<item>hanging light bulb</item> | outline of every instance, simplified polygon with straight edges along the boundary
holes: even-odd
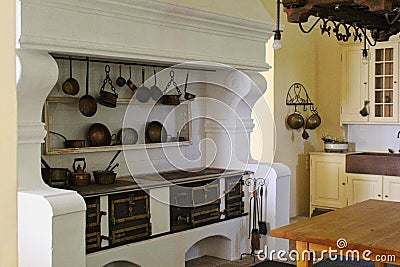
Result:
[[[362,52],[362,63],[364,64],[368,64],[369,60],[368,56],[368,52],[367,49],[363,49]]]
[[[368,52],[366,44],[367,40],[366,42],[366,38],[364,35],[364,47],[362,51],[362,63],[364,64],[368,64],[369,59],[368,56]]]
[[[273,31],[275,32],[273,46],[274,49],[277,50],[281,48],[281,35],[280,31]]]
[[[280,0],[277,0],[277,17],[276,30],[274,30],[274,37],[273,48],[276,50],[280,49],[282,47],[281,42],[281,38],[280,21]]]

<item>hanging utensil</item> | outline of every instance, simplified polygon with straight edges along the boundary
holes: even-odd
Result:
[[[150,89],[150,94],[152,99],[156,101],[157,101],[161,98],[163,94],[161,90],[157,85],[156,71],[154,68],[154,84]]]
[[[142,68],[142,82],[141,86],[137,89],[136,95],[136,99],[140,102],[145,103],[149,100],[150,96],[150,92],[149,88],[145,86],[145,70],[146,69]]]
[[[163,92],[164,93],[166,93],[171,84],[173,84],[178,94],[176,95],[167,95],[165,94],[158,100],[162,103],[168,105],[179,105],[180,103],[180,97],[182,94],[178,86],[174,80],[174,72],[172,69],[170,72],[170,80],[166,86],[166,87]]]
[[[134,94],[137,89],[137,86],[133,83],[132,79],[131,66],[129,66],[129,78],[127,82],[126,83],[127,85],[131,90]]]
[[[108,171],[113,172],[113,171],[116,167],[120,167],[118,166],[121,164],[117,163]]]
[[[265,221],[263,221],[263,196],[264,192],[263,187],[262,185],[260,188],[259,196],[260,194],[260,211],[258,224],[259,228],[259,233],[262,235],[266,235],[267,233],[267,225]]]
[[[72,77],[72,59],[70,56],[69,58],[70,72],[70,76],[62,85],[62,89],[64,93],[70,95],[74,95],[78,94],[80,87],[78,81]]]
[[[87,117],[92,117],[97,111],[97,103],[95,99],[95,98],[90,95],[88,90],[89,86],[89,60],[87,56],[86,61],[87,66],[86,69],[86,95],[82,96],[80,100],[79,101],[79,109],[82,114]]]
[[[185,84],[184,89],[184,98],[187,100],[193,100],[196,96],[194,94],[190,93],[187,92],[187,86],[189,74],[189,72],[187,72]]]
[[[253,192],[253,216],[249,218],[252,218],[252,222],[251,239],[251,248],[252,252],[253,252],[260,249],[260,234],[258,229],[257,228],[257,218],[259,213],[258,210],[258,204],[257,189],[255,188],[254,187]]]
[[[306,140],[309,138],[309,134],[307,133],[305,125],[304,124],[303,130],[302,137],[305,141]]]
[[[289,115],[286,120],[288,125],[291,129],[295,129],[295,130],[299,129],[304,126],[304,119],[302,115],[297,111],[297,106],[295,106],[295,112]]]
[[[121,63],[119,66],[119,76],[116,80],[116,84],[120,87],[124,86],[126,83],[126,82],[125,78],[122,77],[121,70]]]
[[[310,115],[306,121],[306,129],[314,130],[315,129],[320,126],[321,122],[321,119],[319,115],[318,114],[317,110],[313,107],[311,109],[312,114]]]
[[[109,164],[105,170],[109,170],[109,169],[115,160],[121,152],[121,150],[117,151],[117,152],[111,160]]]
[[[365,117],[369,115],[369,111],[368,106],[370,102],[369,100],[365,100],[364,102],[364,106],[363,107],[359,112],[362,117]]]
[[[103,84],[100,90],[100,95],[97,100],[99,104],[103,105],[107,107],[114,108],[116,107],[118,95],[116,92],[115,88],[112,83],[112,81],[110,77],[110,67],[108,64],[105,66],[105,70],[106,76],[103,82]],[[108,83],[110,87],[112,92],[106,91],[105,92],[105,87]]]

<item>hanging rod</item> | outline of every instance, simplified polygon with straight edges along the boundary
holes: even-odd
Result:
[[[153,64],[134,62],[121,61],[115,60],[97,59],[89,58],[89,62],[99,63],[110,64],[117,64],[129,66],[135,66],[154,67],[152,68],[159,67],[167,68],[180,69],[186,70],[199,71],[216,72],[216,70],[210,69],[190,67],[185,67],[173,66],[165,64]],[[82,61],[87,62],[87,57],[83,58],[70,56],[58,55],[53,55],[51,56],[55,59],[63,60]]]

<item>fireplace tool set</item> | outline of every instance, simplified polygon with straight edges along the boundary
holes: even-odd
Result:
[[[266,183],[263,178],[257,178],[251,177],[245,180],[245,186],[252,186],[252,195],[249,200],[249,237],[248,237],[251,241],[251,253],[241,253],[241,259],[245,255],[253,256],[255,261],[256,256],[265,256],[264,252],[260,248],[260,241],[261,235],[266,235],[268,230],[267,225],[265,221],[263,221],[263,205],[264,187]]]

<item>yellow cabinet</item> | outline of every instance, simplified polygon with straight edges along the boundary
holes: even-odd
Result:
[[[361,46],[359,45],[345,46],[342,51],[342,77],[341,100],[341,123],[362,122],[368,122],[368,117],[362,117],[359,112],[363,108],[365,100],[368,100],[368,64],[363,64],[362,61]]]
[[[382,196],[384,200],[395,201],[396,201],[400,202],[400,177],[388,176],[383,176],[383,192]]]
[[[393,201],[400,201],[400,177],[390,176],[386,176],[363,174],[357,174],[351,173],[347,174],[348,178],[348,193],[347,191],[349,205],[357,203],[369,199],[375,199]]]
[[[345,163],[345,154],[335,153],[317,153],[310,153],[310,215],[314,210],[315,208],[332,209],[341,208],[347,206],[346,188]]]
[[[342,46],[342,77],[341,100],[341,123],[345,124],[358,123],[395,123],[399,122],[399,93],[398,82],[399,56],[398,52],[400,43],[391,41],[389,42],[382,42],[373,47],[369,47],[369,60],[367,64],[363,64],[362,59],[362,44]],[[368,107],[369,115],[364,117],[360,115],[359,111],[363,108],[365,101],[369,101]]]
[[[382,176],[377,175],[357,174],[348,174],[348,193],[347,191],[348,199],[348,203],[349,205],[357,203],[369,199],[382,199]]]
[[[397,122],[399,117],[398,116],[398,72],[398,43],[392,43],[389,42],[385,43],[380,43],[373,49],[371,49],[370,76],[370,85],[369,98],[371,101],[369,121],[374,122]]]

